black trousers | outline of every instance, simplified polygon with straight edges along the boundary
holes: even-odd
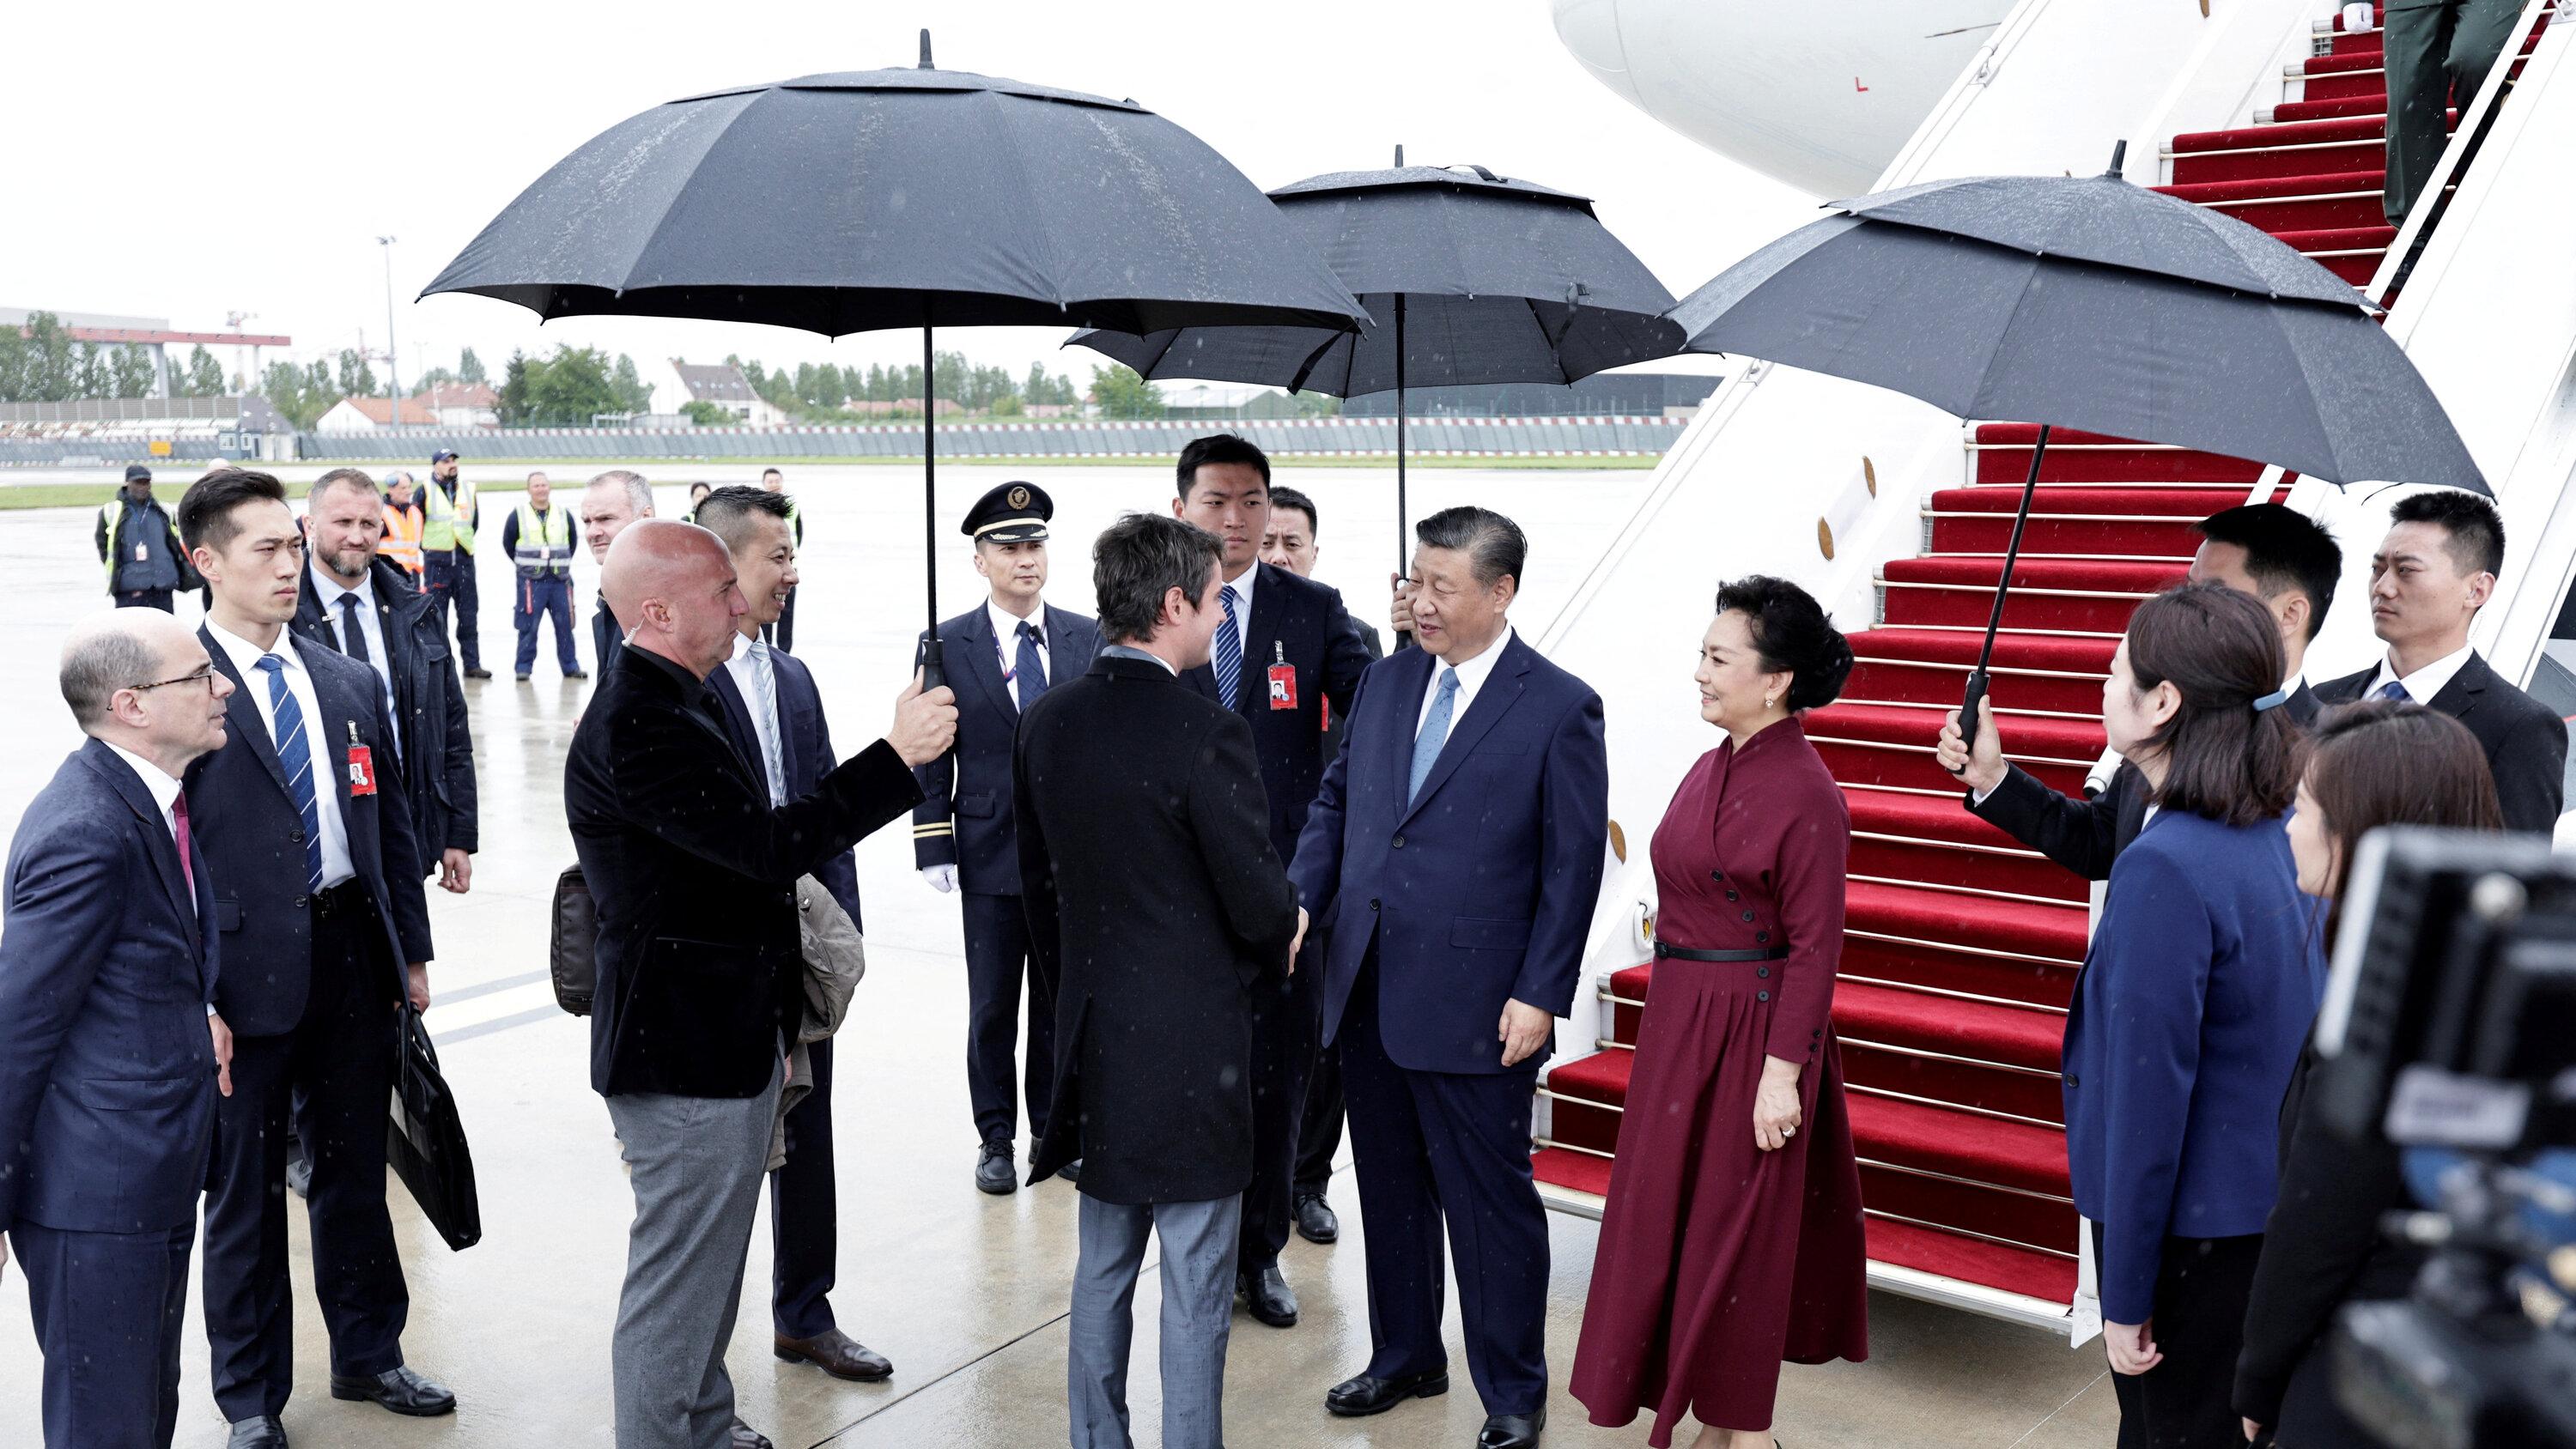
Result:
[[[1294,1194],[1321,1196],[1326,1192],[1342,1140],[1345,1103],[1338,1044],[1318,1045],[1307,1086],[1293,1179]],[[1319,1039],[1321,974],[1329,952],[1329,936],[1312,930],[1304,954],[1312,959],[1317,976]]]
[[[1045,978],[1032,951],[1021,897],[967,892],[962,901],[969,998],[968,1083],[978,1140],[1010,1142],[1016,1134],[1016,1094],[1024,1091],[1032,1140],[1043,1138],[1054,1070],[1053,1038],[1056,1001],[1053,983]],[[1024,1072],[1014,1071],[1015,1047],[1019,1041],[1024,978],[1026,983],[1028,1049]]]
[[[44,1443],[86,1449],[167,1449],[173,1440],[178,1403],[179,1356],[194,1225],[131,1234],[59,1230],[22,1220],[11,1231],[18,1268],[26,1282],[35,1336],[43,1359],[42,1418]]]
[[[1321,979],[1324,957],[1311,941],[1299,956],[1296,970],[1283,979],[1264,974],[1249,989],[1253,1128],[1253,1178],[1244,1191],[1237,1270],[1248,1275],[1274,1266],[1293,1228],[1294,1186],[1307,1096],[1321,1035]]]
[[[290,1109],[313,1163],[308,1208],[315,1292],[330,1339],[333,1374],[370,1376],[399,1366],[409,1298],[386,1204],[388,1104],[396,1062],[399,969],[390,960],[385,931],[361,887],[352,882],[316,899],[310,995],[301,1022],[287,1035],[235,1037],[231,1097],[219,1097],[204,1226],[203,1294],[215,1401],[229,1421],[283,1412],[293,1386],[293,1325],[284,1174]],[[229,963],[232,970],[258,970],[254,957]]]
[[[443,624],[452,621],[456,636],[460,667],[466,670],[481,668],[477,619],[479,604],[473,555],[459,548],[446,555],[428,554],[425,564],[424,587],[438,603]]]
[[[836,1283],[837,1203],[831,1099],[833,1076],[832,1042],[828,1039],[808,1045],[812,1090],[789,1111],[784,1122],[786,1162],[769,1175],[773,1254],[773,1323],[776,1333],[799,1340],[821,1336],[837,1327],[827,1296]]]
[[[2162,1252],[2152,1304],[2151,1335],[2164,1359],[2144,1375],[2113,1375],[2112,1381],[2121,1416],[2117,1449],[2243,1449],[2241,1421],[2230,1402],[2262,1234],[2207,1239],[2167,1237]],[[2102,1251],[2102,1226],[2091,1224],[2096,1260]]]
[[[174,589],[144,589],[119,592],[114,597],[116,607],[146,607],[155,608],[167,613],[174,613]]]

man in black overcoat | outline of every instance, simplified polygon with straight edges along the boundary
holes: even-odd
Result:
[[[1125,1389],[1134,1283],[1150,1233],[1160,1240],[1163,1443],[1169,1449],[1217,1449],[1242,1195],[1253,1174],[1250,996],[1289,969],[1305,921],[1269,835],[1251,728],[1236,714],[1188,689],[1180,674],[1206,659],[1219,617],[1218,540],[1175,519],[1133,514],[1103,533],[1094,554],[1103,648],[1085,676],[1056,685],[1027,709],[1017,742],[1015,784],[1020,870],[1034,950],[1058,988],[1055,1080],[1032,1183],[1080,1158],[1079,1260],[1072,1296],[1068,1383],[1075,1444],[1127,1444]]]

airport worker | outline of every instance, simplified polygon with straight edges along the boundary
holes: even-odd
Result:
[[[745,606],[729,551],[713,532],[673,520],[642,519],[610,545],[602,583],[627,632],[625,661],[606,671],[575,732],[565,767],[564,807],[597,915],[597,987],[591,1022],[591,1086],[604,1096],[629,1172],[636,1207],[611,1354],[615,1439],[621,1449],[766,1449],[767,1440],[739,1423],[725,1365],[788,1052],[804,1013],[796,883],[918,801],[911,771],[953,741],[955,713],[949,690],[904,689],[888,736],[833,767],[814,789],[775,805],[764,770],[732,745],[706,681],[731,656]]]
[[[1348,712],[1369,657],[1357,624],[1335,590],[1259,559],[1269,517],[1269,459],[1254,443],[1233,434],[1216,434],[1189,442],[1178,457],[1173,515],[1218,537],[1223,547],[1221,619],[1209,660],[1184,672],[1186,685],[1246,719],[1253,730],[1260,781],[1267,797],[1273,847],[1283,861],[1291,857],[1328,763],[1324,717]],[[1307,1093],[1321,1037],[1323,972],[1312,968],[1253,985],[1254,1178],[1244,1195],[1239,1289],[1256,1321],[1281,1329],[1297,1323],[1300,1305],[1278,1262],[1294,1221],[1294,1183]]]
[[[1324,1406],[1338,1416],[1372,1415],[1449,1387],[1443,1336],[1443,1224],[1458,1266],[1467,1362],[1487,1415],[1480,1449],[1534,1449],[1545,1424],[1548,1228],[1529,1162],[1530,1109],[1556,1017],[1571,1010],[1607,851],[1609,786],[1599,695],[1518,638],[1507,617],[1525,568],[1527,541],[1515,523],[1491,510],[1459,506],[1418,522],[1407,618],[1417,643],[1370,667],[1352,707],[1349,738],[1318,791],[1290,869],[1306,909],[1333,927],[1323,992],[1325,1041],[1339,1042],[1365,1236],[1372,1354],[1363,1371],[1330,1389]]]
[[[96,549],[106,574],[107,592],[119,607],[150,607],[173,613],[175,591],[200,586],[181,543],[175,522],[153,497],[151,469],[141,464],[127,466],[120,491],[99,511],[95,532]]]
[[[541,471],[528,474],[524,501],[505,520],[501,545],[515,568],[518,592],[513,610],[518,639],[514,676],[521,682],[529,680],[537,652],[542,621],[552,618],[560,671],[567,680],[588,677],[579,664],[572,625],[571,574],[576,525],[568,508],[553,504],[549,477]]]
[[[301,595],[305,540],[275,477],[224,468],[193,483],[177,509],[183,537],[214,598],[199,637],[230,684],[228,728],[238,746],[199,759],[186,779],[196,841],[215,864],[215,909],[226,964],[213,994],[220,1043],[229,1039],[234,1092],[219,1103],[206,1209],[203,1280],[214,1401],[232,1427],[228,1449],[272,1449],[287,1442],[281,1419],[292,1391],[294,1333],[284,1191],[289,1115],[309,1152],[312,1282],[330,1344],[330,1393],[415,1417],[453,1412],[456,1395],[406,1365],[400,1341],[410,1302],[387,1206],[387,1105],[396,1073],[399,1003],[427,1009],[432,946],[409,804],[393,765],[400,749],[381,678],[370,666],[288,631]]]
[[[406,584],[400,569],[374,549],[384,521],[372,480],[357,468],[327,472],[314,484],[307,501],[307,562],[292,627],[296,633],[370,666],[379,676],[395,730],[400,778],[411,812],[421,868],[453,894],[470,890],[473,855],[478,848],[478,792],[472,742],[459,676],[433,600]]]
[[[759,638],[759,626],[775,619],[797,577],[786,495],[735,485],[713,492],[697,511],[697,524],[715,533],[728,550],[746,606],[725,665],[707,676],[735,748],[761,777],[773,807],[817,789],[837,762],[819,690],[807,666]],[[889,1378],[892,1363],[840,1329],[828,1296],[835,1284],[838,1239],[832,1096],[834,1047],[829,1037],[809,1043],[808,1087],[784,1117],[786,1163],[770,1173],[773,1351],[779,1360],[814,1364],[837,1378],[865,1382]],[[853,854],[845,850],[822,863],[814,872],[856,928],[864,929]]]
[[[175,620],[147,610],[120,610],[76,627],[60,654],[59,687],[86,739],[30,803],[9,850],[4,929],[0,929],[0,1272],[14,1259],[25,1283],[41,1365],[41,1441],[51,1449],[167,1449],[173,1440],[191,1251],[223,1070],[210,1003],[218,970],[217,915],[207,860],[194,844],[182,778],[193,761],[226,745],[229,678],[215,671],[200,640]]]
[[[405,587],[415,591],[422,590],[424,558],[421,542],[424,521],[414,482],[407,473],[393,473],[379,501],[381,517],[376,550],[398,568]]]
[[[430,479],[423,493],[424,521],[421,537],[425,563],[424,585],[440,605],[442,620],[453,622],[464,678],[489,680],[491,673],[482,667],[479,647],[477,582],[474,565],[480,503],[472,481],[462,478],[460,457],[454,450],[442,448],[432,454]]]
[[[1059,990],[1054,1084],[1032,1182],[1083,1161],[1066,1373],[1073,1445],[1132,1449],[1126,1391],[1135,1283],[1150,1238],[1159,1239],[1163,1449],[1221,1449],[1223,1386],[1242,1195],[1255,1170],[1249,993],[1291,967],[1305,920],[1270,841],[1249,726],[1234,712],[1195,694],[1178,677],[1207,658],[1220,618],[1220,543],[1205,532],[1156,514],[1130,514],[1101,534],[1093,552],[1104,647],[1083,675],[1062,680],[1029,706],[1019,732],[1015,781],[1020,869],[1034,947]]]
[[[919,770],[925,798],[913,815],[916,867],[935,890],[960,893],[968,995],[967,1081],[979,1148],[975,1184],[988,1194],[1008,1195],[1019,1186],[1014,1153],[1017,1097],[1024,1087],[1032,1155],[1047,1133],[1047,1101],[1054,1075],[1055,992],[1033,952],[1023,902],[1014,810],[1013,751],[1020,719],[1053,684],[1083,676],[1099,646],[1099,631],[1091,618],[1044,604],[1052,500],[1035,484],[1008,481],[987,491],[968,511],[959,527],[972,541],[972,566],[989,587],[985,603],[940,625],[944,664],[959,696],[958,747]],[[1014,1068],[1025,998],[1028,1048],[1024,1064]],[[1058,1174],[1076,1180],[1078,1163]]]

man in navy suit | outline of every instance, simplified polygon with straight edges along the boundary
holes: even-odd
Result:
[[[1252,725],[1274,848],[1283,860],[1292,855],[1329,761],[1324,718],[1347,713],[1370,658],[1359,628],[1335,590],[1259,559],[1269,520],[1270,469],[1262,449],[1237,435],[1219,434],[1191,441],[1179,456],[1173,514],[1220,538],[1221,616],[1209,663],[1186,672],[1182,680],[1202,695],[1243,716]],[[1294,1221],[1294,1179],[1307,1091],[1318,1053],[1322,1023],[1318,974],[1309,969],[1254,984],[1253,1004],[1254,1177],[1244,1196],[1238,1266],[1240,1290],[1256,1320],[1282,1329],[1296,1323],[1300,1306],[1277,1263]]]
[[[124,610],[75,631],[61,654],[60,687],[87,739],[30,804],[10,849],[5,932],[0,932],[0,1233],[0,1269],[15,1241],[43,1363],[44,1443],[82,1449],[166,1449],[173,1437],[188,1261],[214,1117],[219,1065],[209,1013],[217,965],[209,874],[193,846],[181,779],[192,760],[224,746],[226,681],[185,626],[153,610]]]
[[[1047,1132],[1047,1105],[1054,1072],[1055,988],[1034,953],[1022,899],[1014,800],[1014,745],[1020,717],[1056,680],[1082,677],[1100,645],[1093,619],[1043,604],[1052,499],[1033,483],[1008,482],[989,490],[969,511],[959,528],[973,541],[973,565],[990,587],[985,605],[940,624],[944,667],[959,699],[957,748],[916,771],[925,797],[913,814],[916,863],[926,881],[943,893],[961,890],[969,1008],[967,1075],[979,1148],[977,1188],[994,1196],[1014,1193],[1015,1092],[1025,1091],[1033,1156]],[[1023,1075],[1013,1070],[1025,979],[1028,1047]],[[1077,1180],[1078,1162],[1057,1175]]]
[[[1531,1449],[1544,1426],[1548,1232],[1530,1168],[1530,1105],[1555,1018],[1570,1011],[1601,878],[1608,822],[1602,703],[1590,688],[1515,637],[1506,617],[1527,555],[1523,533],[1499,513],[1461,506],[1422,520],[1407,595],[1415,647],[1370,668],[1351,713],[1349,735],[1310,812],[1290,871],[1304,906],[1333,929],[1323,988],[1326,1038],[1339,1044],[1365,1233],[1373,1354],[1365,1370],[1327,1393],[1332,1414],[1363,1416],[1446,1391],[1441,1236],[1445,1218],[1457,1266],[1469,1368],[1488,1414],[1479,1449]]]
[[[205,1221],[204,1290],[215,1400],[233,1426],[229,1449],[285,1445],[281,1416],[293,1387],[293,1345],[284,1178],[289,1110],[312,1161],[309,1201],[315,1289],[330,1336],[332,1395],[415,1416],[452,1412],[455,1395],[404,1365],[400,1341],[409,1301],[385,1200],[387,1107],[396,1065],[400,1002],[426,1009],[431,948],[420,860],[398,765],[399,745],[379,675],[346,655],[290,634],[305,565],[305,538],[273,476],[229,467],[202,476],[180,501],[178,523],[213,599],[200,635],[217,670],[235,686],[227,721],[241,747],[200,759],[187,779],[197,838],[217,867],[214,911],[229,969],[214,992],[219,1043],[230,1041],[235,1092],[219,1104]]]
[[[708,675],[707,683],[721,704],[729,737],[766,783],[772,806],[813,792],[837,763],[817,686],[805,664],[760,638],[798,582],[787,495],[750,487],[714,489],[697,511],[696,522],[726,543],[745,603],[728,662]],[[786,1162],[770,1174],[774,1355],[785,1362],[809,1362],[842,1379],[874,1382],[891,1376],[891,1363],[839,1329],[828,1297],[836,1278],[837,1216],[832,1107],[833,1045],[829,1038],[810,1044],[811,1089],[785,1116]],[[862,922],[853,852],[845,850],[828,858],[813,872],[856,925]]]

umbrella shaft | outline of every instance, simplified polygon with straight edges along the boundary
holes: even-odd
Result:
[[[2039,430],[2024,487],[2008,542],[2008,547],[1976,670],[1978,676],[1984,676],[1990,663],[2027,522],[2032,510],[2044,455],[2052,427],[2044,423]],[[1964,722],[1964,727],[1972,731],[1975,727],[1973,720]]]
[[[1409,571],[1407,476],[1405,348],[1405,296],[1399,292],[1395,298],[1395,427],[1398,474],[1397,478],[1399,573]]]

